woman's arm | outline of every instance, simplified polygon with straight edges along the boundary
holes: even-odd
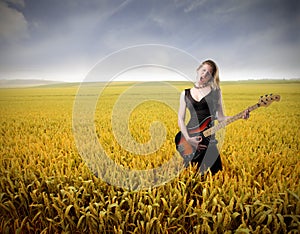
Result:
[[[189,137],[185,123],[186,109],[185,95],[185,91],[183,91],[180,96],[180,102],[178,114],[178,125],[180,129],[182,134],[185,137],[186,141]]]

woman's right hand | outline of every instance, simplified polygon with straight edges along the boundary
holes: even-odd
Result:
[[[196,148],[198,147],[198,145],[201,141],[202,140],[201,137],[197,136],[193,137],[188,137],[187,141],[188,141],[189,144]]]
[[[190,137],[187,139],[188,143],[198,150],[203,150],[207,148],[207,146],[202,144],[200,144],[202,140],[202,137],[198,136],[194,136],[196,137]]]

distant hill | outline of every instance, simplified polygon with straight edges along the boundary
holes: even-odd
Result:
[[[46,88],[65,87],[76,86],[80,86],[82,82],[68,82],[48,80],[26,79],[18,79],[10,80],[6,79],[4,80],[0,80],[0,88],[24,88],[37,87],[41,86]],[[300,84],[300,79],[258,79],[256,80],[250,80],[228,81],[221,81],[221,85],[245,84],[266,84],[279,83],[284,84],[289,83],[293,83]],[[142,81],[117,81],[115,82],[108,82],[109,85],[125,85],[134,84]],[[186,83],[190,84],[190,81],[165,81],[174,85],[184,84]],[[100,82],[94,81],[96,82],[86,82],[92,86],[96,84],[98,85],[102,83],[103,85],[107,85],[107,82]],[[153,82],[148,83],[152,85],[156,84],[159,85],[159,81],[155,81]],[[144,84],[147,84],[146,80]]]
[[[56,81],[44,80],[26,79],[15,79],[13,80],[0,80],[0,88],[16,88],[31,87],[47,85],[56,84],[61,84],[65,82]]]

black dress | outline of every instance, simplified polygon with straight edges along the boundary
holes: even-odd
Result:
[[[212,116],[212,119],[215,119],[216,113],[218,107],[218,103],[220,92],[219,90],[211,90],[210,93],[203,98],[199,101],[196,101],[191,95],[190,89],[185,89],[185,101],[191,117],[187,125],[187,129],[199,126],[202,122],[204,120],[208,117]],[[219,152],[217,148],[217,142],[215,139],[214,134],[208,138],[208,147],[206,150],[196,151],[195,154],[190,162],[194,165],[196,163],[198,168],[202,174],[203,174],[209,167],[213,175],[220,170],[222,170],[222,164]],[[210,125],[210,128],[213,124],[213,120]]]

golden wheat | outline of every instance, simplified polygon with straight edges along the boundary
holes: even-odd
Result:
[[[200,177],[192,167],[185,169],[175,178],[160,186],[139,191],[130,191],[107,184],[93,174],[79,155],[74,141],[72,129],[72,108],[78,86],[57,87],[53,88],[1,89],[0,94],[1,127],[0,158],[0,233],[193,233],[298,233],[300,229],[300,193],[299,188],[300,162],[299,158],[300,82],[280,82],[250,83],[224,83],[222,87],[223,91],[226,113],[232,115],[254,104],[260,95],[270,92],[281,94],[281,101],[251,113],[251,117],[248,121],[241,120],[227,127],[223,146],[220,150],[224,169],[213,177],[208,173]],[[164,124],[167,130],[166,140],[158,151],[142,157],[122,148],[114,137],[111,120],[113,106],[118,99],[118,95],[132,85],[131,83],[117,83],[106,89],[95,112],[95,125],[100,142],[110,157],[117,163],[125,168],[136,169],[152,169],[168,161],[175,152],[173,139],[178,130],[176,113],[165,104],[153,101],[144,102],[133,110],[129,119],[129,128],[135,141],[145,143],[150,140],[149,128],[153,121],[159,121]],[[186,83],[172,83],[181,90],[190,85]],[[172,102],[178,102],[178,98],[169,94],[165,98]],[[145,87],[155,93],[156,87]]]

